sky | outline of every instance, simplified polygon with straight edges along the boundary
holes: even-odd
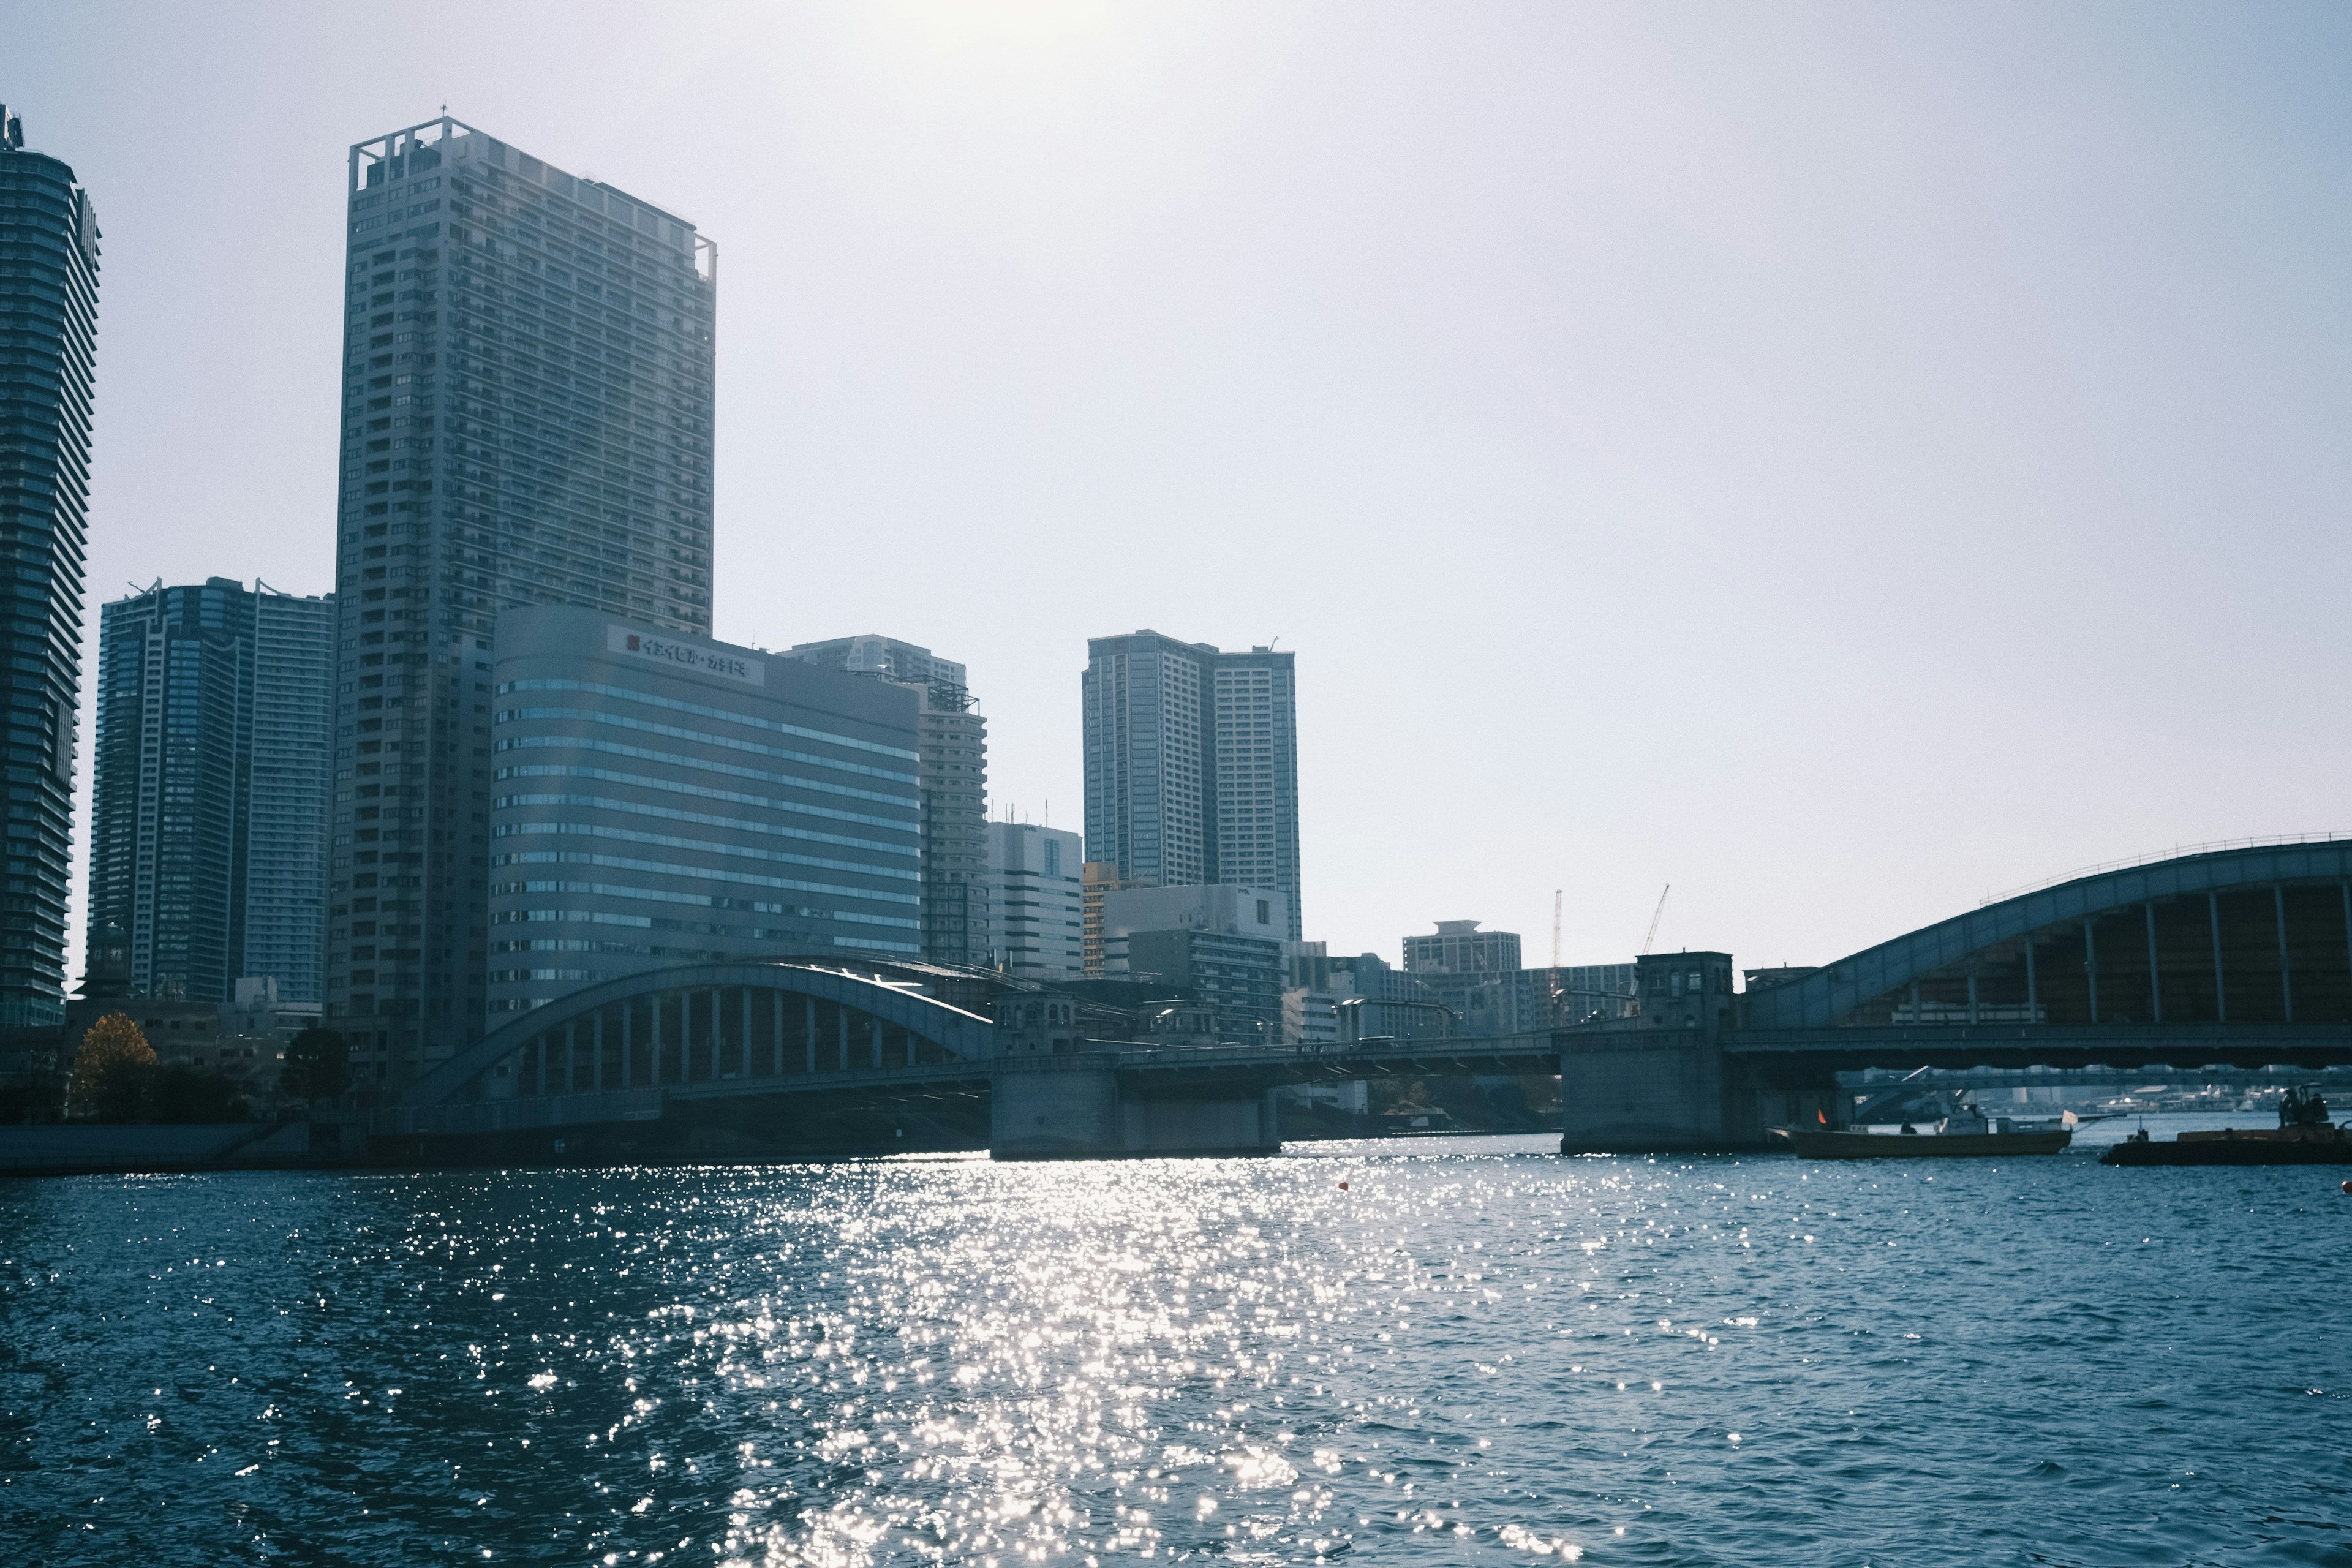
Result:
[[[1654,946],[1730,951],[1743,965],[1824,963],[2034,879],[2181,844],[2346,828],[2351,247],[2352,10],[2315,5],[1009,4],[382,6],[1,3],[0,98],[92,191],[104,235],[89,615],[134,584],[231,575],[306,594],[331,589],[346,148],[440,111],[692,219],[719,246],[716,635],[764,647],[877,631],[964,661],[989,720],[992,811],[1081,827],[1079,684],[1087,637],[1132,630],[1297,652],[1305,931],[1339,952],[1381,952],[1443,918],[1521,931],[1528,963],[1549,962],[1557,889],[1566,963],[1626,961],[1672,884]]]

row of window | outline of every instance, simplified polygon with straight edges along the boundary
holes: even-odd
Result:
[[[800,726],[731,709],[715,707],[621,686],[553,679],[533,679],[499,683],[496,695],[538,691],[576,691],[620,699],[652,707],[719,720],[744,726],[913,762],[920,761],[918,752],[824,731]],[[916,783],[914,775],[888,773],[882,775]]]
[[[878,853],[920,858],[919,845],[892,843],[656,805],[604,795],[519,795],[498,797],[492,802],[494,809],[515,809],[536,806],[568,806],[721,827],[738,832],[867,849]],[[544,826],[509,825],[499,828],[499,833],[548,830]]]
[[[704,882],[719,882],[919,907],[919,895],[877,889],[857,888],[763,876],[740,870],[570,850],[517,850],[493,856],[491,864],[495,868],[512,865],[572,865],[671,876]]]
[[[920,831],[918,820],[879,816],[765,795],[732,791],[680,780],[583,766],[531,764],[505,766],[495,771],[497,779],[530,777],[593,779],[637,788],[669,792],[832,820],[856,823],[911,833]]]

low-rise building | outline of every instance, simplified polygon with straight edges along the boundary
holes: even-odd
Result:
[[[1283,950],[1288,921],[1286,900],[1276,890],[1227,885],[1130,888],[1104,896],[1104,946],[1106,973],[1152,977],[1183,993],[1214,1016],[1220,1039],[1276,1041],[1282,1032]]]

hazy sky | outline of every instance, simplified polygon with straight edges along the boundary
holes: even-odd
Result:
[[[2181,842],[2351,826],[2346,734],[2352,9],[2314,5],[1206,5],[214,6],[0,2],[0,97],[91,187],[105,231],[89,614],[128,583],[237,575],[306,593],[331,587],[346,145],[439,111],[688,216],[719,245],[717,633],[765,646],[875,630],[965,661],[991,721],[992,801],[1080,826],[1078,682],[1087,637],[1149,626],[1193,640],[1298,651],[1307,933],[1354,952],[1454,917],[1518,930],[1540,963],[1559,887],[1570,963],[1629,957],[1671,879],[1659,947],[1724,947],[1745,963],[1824,962],[2035,878]]]

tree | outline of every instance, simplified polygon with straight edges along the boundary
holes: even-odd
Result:
[[[124,1013],[117,1012],[103,1016],[87,1029],[76,1056],[68,1089],[68,1115],[82,1119],[111,1121],[131,1121],[142,1110],[147,1079],[158,1059],[137,1024]]]
[[[278,1083],[282,1094],[308,1103],[336,1098],[348,1087],[348,1049],[342,1036],[335,1030],[316,1026],[303,1029],[287,1047]]]

